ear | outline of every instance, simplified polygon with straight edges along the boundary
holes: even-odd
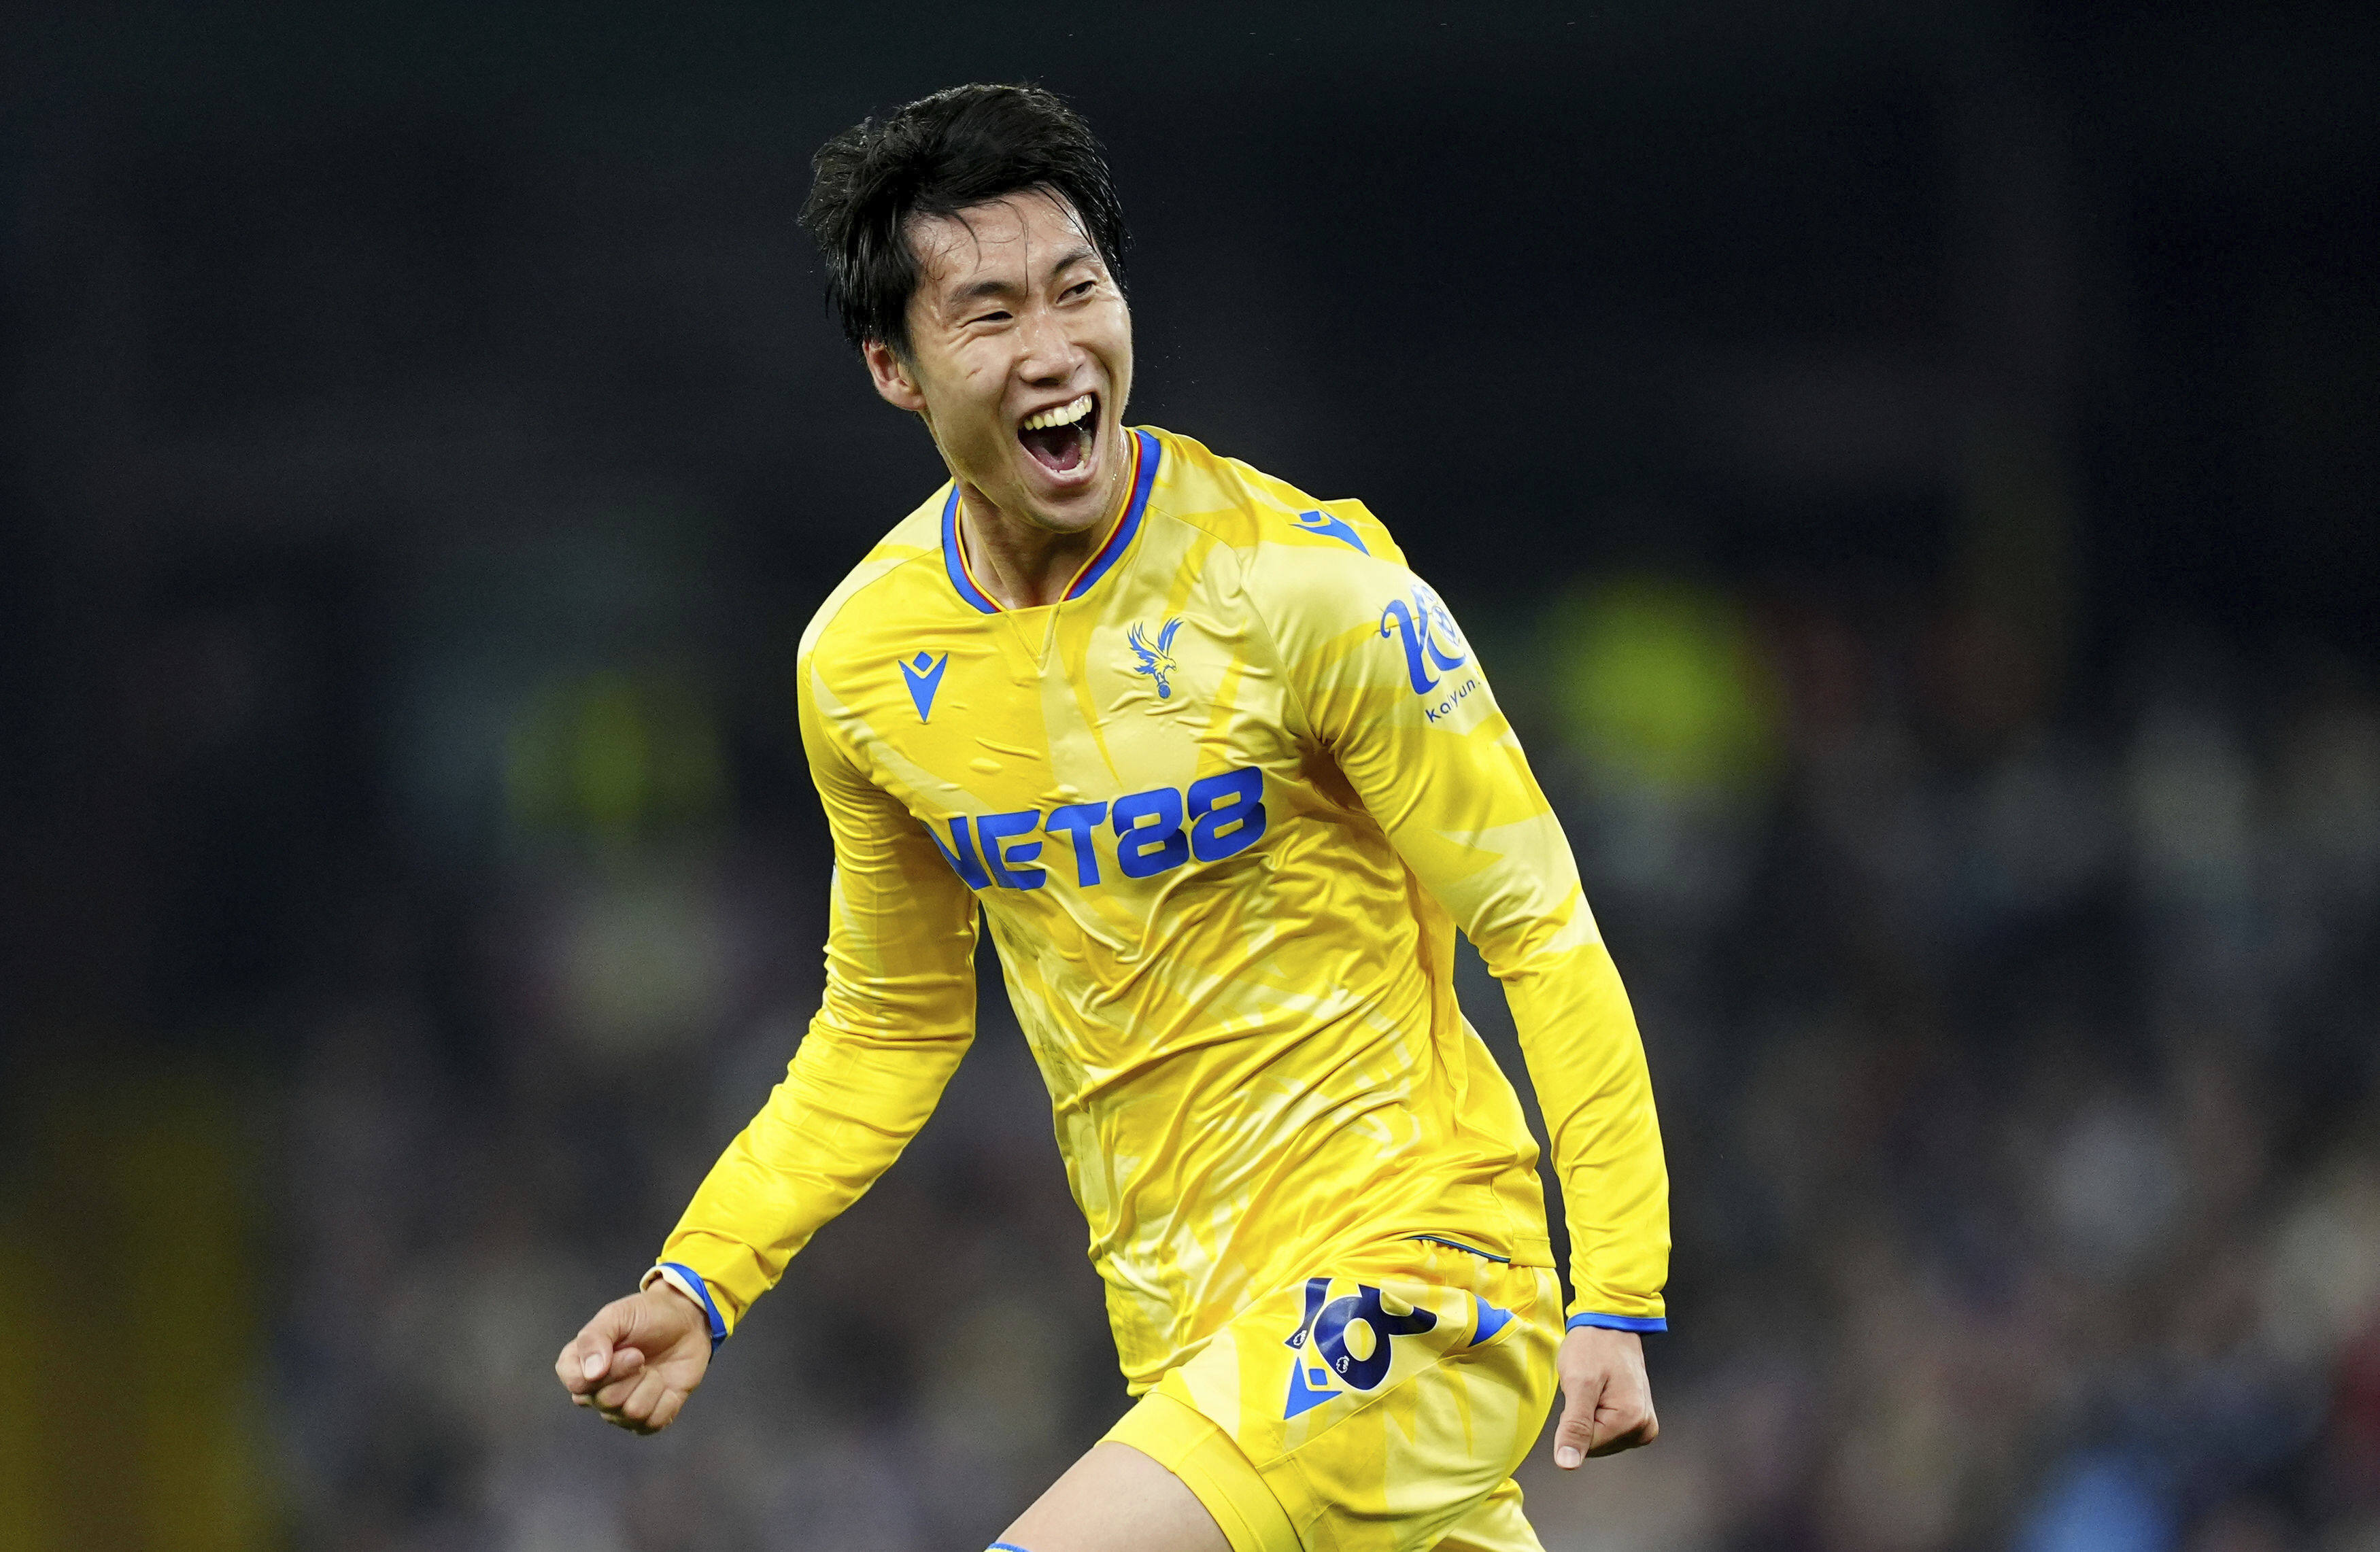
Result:
[[[889,345],[880,340],[868,340],[861,348],[875,389],[884,400],[897,408],[913,413],[923,413],[925,401],[906,365]]]

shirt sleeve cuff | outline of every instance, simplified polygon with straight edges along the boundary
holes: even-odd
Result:
[[[1666,1332],[1669,1327],[1665,1316],[1633,1316],[1594,1312],[1583,1312],[1570,1316],[1566,1323],[1566,1330],[1587,1327],[1608,1328],[1637,1333]]]
[[[664,1281],[701,1307],[706,1317],[711,1350],[715,1353],[728,1335],[727,1325],[702,1278],[690,1267],[679,1263],[662,1263],[650,1269],[640,1281],[640,1290],[648,1289],[657,1280]]]

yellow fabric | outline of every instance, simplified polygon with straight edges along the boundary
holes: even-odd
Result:
[[[1153,1390],[1106,1437],[1141,1449],[1177,1473],[1211,1510],[1236,1552],[1422,1552],[1443,1546],[1502,1552],[1538,1552],[1510,1474],[1537,1438],[1557,1388],[1552,1358],[1560,1337],[1559,1291],[1549,1268],[1507,1267],[1452,1249],[1407,1244],[1378,1247],[1251,1303]],[[1278,1519],[1265,1520],[1248,1506],[1270,1503]]]
[[[1523,1492],[1516,1481],[1508,1478],[1467,1514],[1437,1545],[1434,1552],[1543,1552],[1543,1547],[1523,1511]]]
[[[1052,1096],[1055,1126],[1131,1389],[1144,1392],[1250,1303],[1364,1244],[1437,1232],[1533,1267],[1550,1263],[1535,1149],[1512,1085],[1457,1009],[1451,976],[1458,925],[1503,982],[1549,1127],[1571,1224],[1578,1310],[1659,1316],[1668,1253],[1667,1183],[1650,1085],[1632,1012],[1583,894],[1567,843],[1467,643],[1383,527],[1358,502],[1320,502],[1181,436],[1144,430],[1136,464],[1148,483],[1066,602],[989,612],[945,554],[949,486],[893,529],[820,608],[798,651],[801,734],[836,845],[825,997],[781,1085],[703,1182],[662,1254],[700,1272],[732,1323],[780,1276],[788,1259],[888,1168],[929,1113],[973,1037],[977,912],[990,920],[1016,1013]]]
[[[1107,1434],[1102,1441],[1126,1445],[1148,1454],[1185,1484],[1213,1517],[1234,1552],[1301,1552],[1301,1543],[1280,1502],[1227,1434],[1197,1411],[1158,1389],[1146,1394]]]

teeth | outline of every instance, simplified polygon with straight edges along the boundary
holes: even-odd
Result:
[[[1067,404],[1026,418],[1022,424],[1022,430],[1031,430],[1069,425],[1080,419],[1090,412],[1094,402],[1092,395],[1087,394]]]

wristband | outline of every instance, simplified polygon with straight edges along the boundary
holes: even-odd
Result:
[[[703,1279],[690,1267],[681,1263],[666,1262],[656,1266],[646,1276],[641,1286],[648,1287],[656,1279],[663,1280],[697,1303],[705,1314],[711,1351],[714,1354],[729,1335],[726,1324]]]
[[[1666,1318],[1661,1316],[1632,1316],[1589,1312],[1585,1312],[1569,1316],[1565,1328],[1599,1328],[1638,1333],[1666,1332],[1668,1328]]]

